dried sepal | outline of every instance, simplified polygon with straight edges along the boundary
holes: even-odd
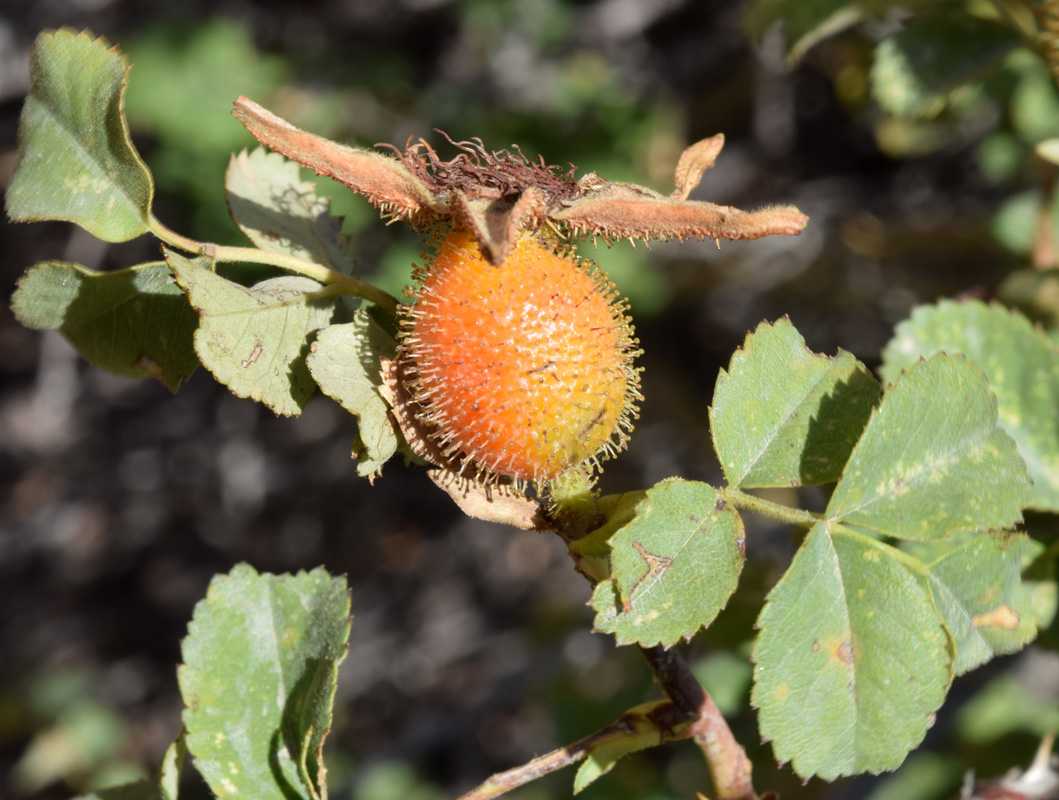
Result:
[[[255,138],[271,149],[322,175],[335,179],[363,196],[387,215],[421,224],[446,212],[445,207],[435,202],[432,192],[400,160],[366,149],[349,147],[299,129],[245,97],[240,96],[236,101],[233,114]]]
[[[675,172],[675,189],[670,198],[684,202],[699,183],[705,170],[712,168],[723,147],[725,140],[723,133],[700,141],[684,150],[678,162]]]
[[[523,230],[536,230],[547,213],[547,204],[540,190],[531,185],[515,198],[505,197],[497,200],[471,199],[461,190],[454,190],[451,199],[451,214],[453,225],[469,232],[474,236],[484,257],[495,266],[504,262]]]
[[[609,241],[620,240],[676,239],[681,240],[686,238],[748,240],[777,234],[796,235],[802,232],[809,218],[793,206],[775,206],[752,212],[700,201],[680,201],[655,194],[651,196],[642,191],[642,186],[635,192],[602,191],[596,196],[583,199],[551,214],[550,219],[563,225],[574,235],[600,237]]]
[[[555,528],[544,516],[539,503],[531,499],[516,487],[489,481],[470,479],[446,469],[433,469],[428,472],[430,479],[451,497],[465,514],[473,518],[510,526],[520,529],[543,531]]]
[[[607,181],[594,173],[575,179],[573,167],[565,171],[539,158],[532,162],[518,149],[489,152],[480,140],[448,142],[460,151],[454,158],[444,161],[426,141],[410,142],[402,150],[392,146],[393,156],[341,145],[297,128],[242,96],[236,102],[234,114],[260,142],[299,163],[344,184],[364,196],[386,214],[425,230],[440,225],[469,231],[484,257],[494,266],[502,263],[523,231],[533,233],[544,224],[569,235],[600,237],[606,240],[690,238],[748,240],[776,234],[797,235],[809,219],[793,206],[778,206],[753,212],[687,199],[724,147],[721,133],[686,148],[675,169],[675,191],[668,197],[636,184]]]

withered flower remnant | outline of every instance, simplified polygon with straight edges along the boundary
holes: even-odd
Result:
[[[736,208],[686,199],[723,148],[724,135],[716,135],[687,148],[677,164],[674,191],[669,197],[637,184],[608,181],[591,172],[577,179],[574,172],[527,159],[518,149],[489,152],[479,140],[453,143],[462,151],[453,159],[443,162],[426,142],[409,143],[403,151],[390,146],[394,155],[343,145],[299,129],[246,98],[239,97],[233,113],[254,137],[270,148],[322,175],[338,180],[367,199],[387,217],[403,220],[423,231],[445,221],[472,234],[485,258],[494,265],[502,263],[521,235],[548,224],[563,235],[600,237],[606,241],[692,238],[746,240],[777,234],[795,235],[801,232],[809,219],[794,206],[775,206],[748,213]]]

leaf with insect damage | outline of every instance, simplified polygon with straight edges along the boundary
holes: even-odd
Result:
[[[743,522],[737,512],[723,503],[713,486],[698,482],[670,478],[651,488],[636,506],[634,518],[610,537],[612,577],[598,584],[591,601],[596,612],[595,629],[615,634],[619,644],[637,643],[644,646],[671,645],[681,638],[689,638],[715,618],[734,591],[745,559]]]
[[[173,251],[166,251],[167,262],[201,319],[194,338],[196,350],[205,367],[234,393],[263,403],[279,415],[299,415],[316,387],[305,361],[311,336],[329,324],[334,311],[335,298],[314,299],[313,294],[322,288],[320,284],[301,276],[273,278],[248,288],[223,278],[211,269],[213,263],[206,257],[188,259]]]

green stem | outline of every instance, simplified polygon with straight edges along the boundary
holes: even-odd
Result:
[[[832,534],[841,534],[850,538],[859,540],[867,544],[887,550],[892,558],[920,577],[927,578],[929,571],[923,561],[896,547],[841,523],[832,523],[829,527]]]
[[[812,527],[824,520],[821,515],[800,509],[793,508],[730,488],[719,488],[718,493],[724,501],[738,508],[769,516],[787,523],[803,527]]]
[[[371,284],[318,264],[288,254],[265,251],[258,248],[227,246],[199,242],[172,231],[152,215],[149,222],[150,231],[167,244],[186,251],[205,255],[219,262],[232,263],[253,263],[274,266],[309,277],[326,285],[328,294],[347,294],[363,298],[372,302],[388,313],[395,314],[399,304],[396,298]]]

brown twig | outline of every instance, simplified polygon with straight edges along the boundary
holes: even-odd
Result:
[[[753,788],[751,776],[752,764],[737,741],[713,700],[696,679],[687,663],[676,649],[657,646],[649,648],[640,648],[656,679],[667,696],[679,710],[695,719],[685,733],[691,736],[703,752],[717,796],[715,800],[760,800]]]
[[[604,744],[636,736],[636,732],[623,718],[571,744],[539,757],[521,766],[493,776],[479,786],[461,796],[458,800],[487,800],[498,796],[550,773],[571,765],[584,758]]]

